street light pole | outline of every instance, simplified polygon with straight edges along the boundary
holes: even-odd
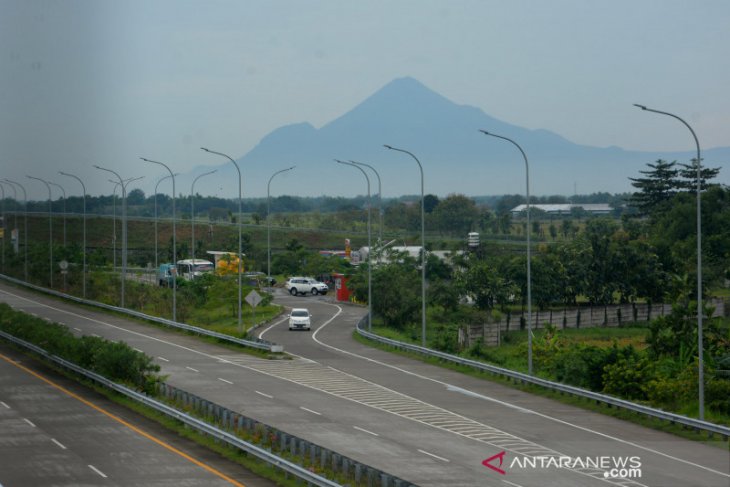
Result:
[[[125,305],[125,287],[127,263],[127,231],[126,208],[126,184],[136,180],[142,179],[142,177],[133,178],[124,181],[118,173],[112,170],[95,165],[93,167],[113,174],[118,178],[122,191],[122,263],[121,286],[121,301],[120,305],[123,309]]]
[[[422,277],[421,289],[422,307],[422,346],[426,347],[426,265],[425,230],[425,212],[424,177],[423,168],[417,157],[412,153],[406,150],[396,148],[389,145],[383,145],[387,149],[405,153],[411,156],[417,163],[420,171],[421,181],[421,237],[422,251],[421,255]]]
[[[697,163],[696,174],[696,218],[697,222],[696,226],[697,240],[696,252],[697,256],[697,291],[696,289],[697,303],[698,343],[698,375],[699,419],[704,421],[704,405],[705,401],[704,386],[704,368],[703,319],[702,280],[701,219],[701,154],[699,141],[693,129],[685,120],[674,114],[658,110],[648,108],[642,105],[633,104],[642,110],[672,117],[678,120],[688,128],[692,135],[695,141],[697,154],[696,159]]]
[[[335,159],[336,162],[344,165],[348,165],[357,168],[365,177],[367,182],[368,202],[368,220],[367,224],[368,236],[368,331],[372,331],[372,269],[371,258],[372,254],[371,235],[371,202],[370,181],[368,176],[364,169],[354,162],[348,162]]]
[[[66,228],[67,230],[66,219],[66,193],[64,188],[59,184],[49,181],[49,184],[52,186],[58,187],[61,191],[63,195],[63,242],[64,248],[67,244],[67,233]]]
[[[27,215],[27,194],[24,186],[17,182],[5,178],[4,181],[11,184],[15,195],[16,203],[17,201],[17,194],[14,185],[20,187],[23,192],[24,198],[24,241],[25,239],[24,248],[24,278],[25,282],[28,282],[28,238]],[[16,218],[16,229],[17,227],[17,216]]]
[[[238,215],[237,219],[238,233],[238,327],[240,332],[242,332],[242,316],[241,312],[242,308],[242,245],[241,222],[242,214],[241,208],[242,202],[242,178],[240,169],[237,163],[229,156],[223,153],[214,151],[201,146],[201,150],[213,154],[221,156],[229,160],[236,168],[238,175]]]
[[[379,209],[378,207],[379,219],[379,234],[378,238],[379,246],[383,245],[382,244],[383,215],[382,200],[382,190],[381,179],[379,174],[377,170],[372,166],[368,164],[351,160],[349,161],[351,163],[369,168],[376,175],[378,182],[378,201]]]
[[[28,178],[40,181],[46,185],[48,191],[49,197],[49,208],[48,212],[49,220],[49,282],[50,288],[53,288],[53,247],[52,216],[52,196],[50,186],[48,182],[40,178],[35,177],[27,175]]]
[[[194,194],[194,187],[196,182],[201,178],[207,175],[217,172],[217,170],[211,170],[200,175],[196,177],[193,181],[191,185],[191,241],[192,245],[191,248],[193,264],[193,271],[195,268],[195,235],[194,231],[195,225]],[[191,278],[194,278],[194,272],[191,273]]]
[[[491,133],[484,130],[479,130],[486,135],[506,140],[516,146],[522,155],[525,163],[526,173],[526,193],[527,241],[527,300],[528,322],[528,371],[529,375],[533,375],[532,345],[532,337],[531,288],[531,228],[530,213],[529,168],[528,158],[522,148],[516,142],[509,138]]]
[[[159,165],[165,168],[168,172],[172,180],[172,209],[173,237],[173,264],[177,270],[177,258],[176,235],[176,226],[175,203],[176,194],[175,183],[175,176],[171,169],[164,163],[147,159],[143,157],[140,157],[141,160]],[[172,319],[176,323],[176,291],[177,287],[176,283],[177,279],[177,273],[176,271],[172,278],[173,288],[173,296]]]
[[[266,217],[267,223],[267,286],[271,287],[271,252],[270,217],[270,189],[271,183],[275,176],[293,169],[297,166],[293,166],[288,168],[280,170],[276,172],[269,178],[267,186],[267,213]]]
[[[59,174],[76,179],[80,183],[82,187],[83,193],[83,249],[82,256],[83,254],[82,277],[82,294],[85,299],[86,297],[86,219],[87,221],[86,212],[86,191],[85,186],[82,180],[77,176],[60,171]]]
[[[7,237],[5,233],[5,193],[4,186],[0,183],[0,190],[2,194],[2,206],[1,210],[2,216],[2,230],[3,234],[2,243],[2,272],[5,273],[5,245]]]
[[[56,183],[49,181],[49,185],[57,187],[62,191],[63,197],[63,244],[64,252],[66,252],[67,240],[66,210],[66,193],[64,188],[60,185]],[[66,293],[67,285],[67,277],[66,272],[65,270],[62,271],[63,285],[63,289]]]
[[[166,175],[159,179],[155,185],[154,204],[154,228],[155,252],[155,269],[158,269],[158,216],[157,197],[159,184],[166,179],[170,179],[170,175]]]

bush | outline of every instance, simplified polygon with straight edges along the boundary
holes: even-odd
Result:
[[[646,400],[648,396],[647,391],[647,387],[650,381],[654,378],[655,374],[652,363],[645,357],[640,357],[635,354],[626,356],[620,356],[615,363],[606,365],[603,370],[603,392],[627,399],[634,400]]]
[[[14,310],[4,302],[0,307],[0,329],[16,337],[34,344],[51,353],[78,365],[83,368],[101,375],[113,381],[122,383],[150,393],[154,385],[163,379],[155,373],[160,371],[159,365],[153,363],[152,358],[136,350],[124,343],[113,342],[97,337],[85,336],[77,338],[64,326],[42,320]]]

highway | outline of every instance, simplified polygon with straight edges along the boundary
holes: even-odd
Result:
[[[314,316],[312,332],[289,332],[283,318],[258,332],[266,339],[282,344],[293,355],[291,360],[263,360],[187,336],[84,309],[1,284],[0,299],[19,309],[60,322],[80,334],[93,334],[124,341],[156,358],[171,384],[294,434],[423,486],[644,486],[730,486],[730,460],[728,450],[690,441],[444,369],[361,345],[352,339],[353,327],[365,310],[333,303],[331,297],[293,297],[278,293],[277,302],[289,307],[308,307]],[[631,478],[616,478],[620,466],[631,466]],[[536,457],[544,463],[534,465]]]
[[[5,487],[53,485],[118,486],[136,485],[155,486],[224,486],[273,487],[274,483],[260,478],[202,446],[178,436],[153,421],[146,419],[44,366],[4,344],[0,344],[0,485]]]

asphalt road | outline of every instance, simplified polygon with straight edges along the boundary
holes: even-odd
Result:
[[[730,459],[727,450],[684,440],[629,423],[360,345],[352,339],[353,327],[365,310],[333,303],[330,297],[291,297],[281,293],[276,300],[289,307],[308,307],[314,316],[312,332],[289,332],[283,318],[260,332],[264,338],[283,344],[293,360],[263,360],[175,333],[86,310],[0,284],[0,299],[22,309],[66,324],[77,333],[94,334],[125,342],[155,357],[169,378],[168,382],[274,426],[423,486],[609,486],[730,486]],[[615,477],[622,462],[628,462],[633,479]]]
[[[0,342],[0,485],[7,487],[50,486],[126,486],[133,485],[156,486],[239,486],[272,487],[275,483],[260,478],[192,441],[180,437],[152,421],[142,417],[18,352]]]

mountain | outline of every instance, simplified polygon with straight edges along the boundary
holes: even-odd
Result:
[[[443,196],[452,193],[487,195],[524,192],[524,164],[520,153],[512,144],[478,133],[479,128],[517,140],[529,158],[531,194],[573,194],[575,188],[582,194],[603,191],[613,193],[632,191],[628,178],[637,177],[647,164],[660,158],[689,163],[694,152],[671,153],[627,151],[617,147],[600,148],[575,144],[548,130],[530,130],[495,119],[478,108],[456,104],[431,90],[415,79],[406,77],[392,81],[348,112],[318,129],[307,123],[292,124],[276,129],[265,137],[249,152],[237,160],[242,171],[244,197],[266,197],[269,178],[278,170],[295,165],[295,170],[279,175],[271,184],[271,196],[285,194],[304,196],[349,196],[366,193],[365,177],[354,168],[335,164],[334,158],[368,163],[379,171],[385,197],[420,193],[420,175],[416,162],[406,154],[384,149],[384,144],[407,150],[418,157],[423,167],[425,192]],[[201,179],[195,188],[202,194],[218,194],[229,198],[237,195],[235,167],[228,163],[215,167],[220,171],[218,177]],[[703,151],[704,163],[715,168],[730,159],[730,147]],[[211,165],[199,167],[186,176],[188,180],[210,169]],[[377,194],[377,179],[370,173],[372,194]],[[221,181],[229,181],[222,190]]]

